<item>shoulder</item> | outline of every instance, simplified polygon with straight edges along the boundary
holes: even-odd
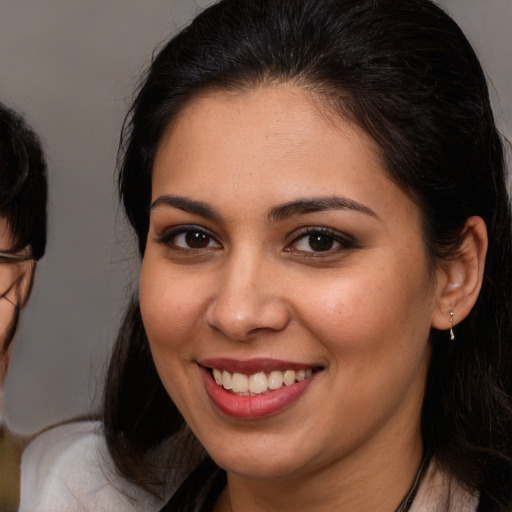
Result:
[[[53,428],[36,437],[27,447],[22,457],[21,474],[21,492],[19,512],[95,511],[102,512],[119,511],[157,511],[162,504],[158,499],[129,483],[117,475],[108,453],[99,422],[76,422]]]

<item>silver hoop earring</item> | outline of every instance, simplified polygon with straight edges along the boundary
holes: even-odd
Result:
[[[450,331],[450,339],[452,342],[455,338],[454,332],[453,329],[453,318],[454,314],[452,310],[450,313],[450,324],[451,322]]]

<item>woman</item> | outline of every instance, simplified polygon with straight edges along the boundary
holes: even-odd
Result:
[[[35,134],[20,116],[0,103],[0,467],[3,471],[0,477],[0,502],[10,510],[15,508],[17,504],[19,455],[19,446],[15,446],[3,424],[3,388],[8,366],[13,337],[17,326],[21,310],[26,303],[31,289],[36,262],[44,254],[46,242],[46,204],[47,194],[46,165],[39,140]]]
[[[501,141],[494,124],[484,74],[472,49],[455,22],[428,0],[225,0],[211,6],[159,51],[143,81],[124,129],[119,182],[123,206],[136,233],[142,262],[139,293],[128,310],[110,364],[105,395],[105,447],[98,435],[84,432],[82,451],[123,477],[122,492],[156,496],[153,502],[133,500],[135,510],[176,510],[255,511],[261,510],[512,511],[511,311],[511,221]],[[113,485],[102,506],[115,510]]]
[[[32,284],[36,261],[43,256],[46,244],[46,205],[47,195],[46,166],[39,139],[18,114],[0,104],[0,297],[0,383],[2,385],[7,371],[11,343],[17,324],[21,310],[28,298]]]
[[[328,510],[511,510],[511,285],[510,208],[505,186],[502,144],[494,124],[483,72],[470,46],[456,24],[431,2],[423,0],[226,1],[212,6],[160,51],[146,76],[125,129],[119,185],[123,204],[137,236],[142,260],[139,297],[129,311],[110,366],[106,398],[105,428],[109,450],[120,473],[149,490],[153,482],[170,480],[160,468],[172,466],[177,454],[155,458],[151,451],[188,425],[208,454],[171,499],[166,510],[316,510],[320,503]]]

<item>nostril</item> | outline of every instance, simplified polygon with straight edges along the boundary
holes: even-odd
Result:
[[[263,295],[259,297],[246,298],[242,297],[235,301],[235,297],[221,296],[208,307],[205,313],[205,323],[212,329],[223,334],[231,339],[244,342],[248,342],[258,336],[269,335],[286,327],[289,321],[289,315],[286,306],[278,300]]]

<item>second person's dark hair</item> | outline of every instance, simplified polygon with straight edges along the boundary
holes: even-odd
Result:
[[[14,246],[7,249],[14,253],[26,248],[30,249],[31,254],[36,261],[44,255],[46,246],[47,230],[47,175],[46,164],[41,143],[38,137],[20,115],[0,103],[0,215],[7,223],[14,241]]]

